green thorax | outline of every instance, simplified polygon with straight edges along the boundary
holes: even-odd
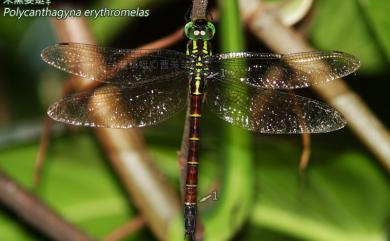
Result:
[[[186,24],[185,29],[185,33],[189,40],[186,53],[189,58],[189,62],[191,70],[192,80],[190,86],[190,91],[192,95],[202,95],[205,83],[205,78],[208,74],[209,71],[208,66],[208,59],[211,55],[211,45],[208,41],[213,37],[215,33],[215,29],[213,24],[205,19],[196,19]]]

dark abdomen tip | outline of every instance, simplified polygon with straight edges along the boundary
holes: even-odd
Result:
[[[196,204],[185,204],[184,207],[185,234],[185,239],[189,240],[190,241],[195,241],[195,237],[196,221],[196,210],[197,212]]]

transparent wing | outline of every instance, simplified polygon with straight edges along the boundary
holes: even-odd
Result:
[[[315,51],[313,52],[307,52],[283,55],[279,54],[256,53],[242,52],[219,54],[210,57],[210,75],[224,80],[240,82],[251,86],[269,89],[291,89],[307,87],[314,84],[322,83],[348,75],[358,69],[360,65],[360,61],[353,56],[346,53],[338,52],[321,52]]]
[[[185,72],[186,57],[183,53],[171,50],[157,49],[159,50],[141,50],[119,49],[101,47],[93,45],[73,43],[64,43],[50,46],[44,49],[41,54],[42,59],[49,64],[59,69],[72,74],[86,78],[102,82],[120,85],[128,85],[141,84],[154,81],[158,76],[173,72]]]
[[[270,90],[258,88],[248,88],[247,91],[244,85],[227,83],[214,80],[209,82],[207,88],[206,101],[211,110],[224,120],[235,125],[255,132],[277,134],[308,133],[317,133],[334,131],[343,127],[346,123],[342,116],[334,109],[320,102],[292,94],[275,90]]]
[[[81,92],[62,99],[50,106],[48,110],[48,114],[52,119],[69,124],[82,126],[116,128],[126,128],[147,126],[156,124],[167,119],[182,109],[186,105],[187,97],[188,81],[186,81],[186,74],[181,77],[164,81],[160,81],[149,84],[133,86],[129,86],[125,88],[119,88],[115,85],[105,85],[91,91]]]

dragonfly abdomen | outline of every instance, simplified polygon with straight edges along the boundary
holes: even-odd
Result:
[[[189,133],[188,145],[187,168],[186,184],[184,206],[185,228],[185,235],[193,240],[194,240],[195,231],[196,225],[197,201],[198,168],[199,162],[200,121],[201,117],[201,109],[203,94],[197,87],[191,92],[190,105],[189,122],[190,126]]]
[[[187,194],[186,192],[185,202],[191,204],[196,204],[196,194],[198,171],[199,157],[198,152],[199,154],[199,145],[200,137],[199,133],[201,113],[201,104],[203,95],[191,95],[191,102],[190,113],[189,117],[190,127],[188,145],[187,168],[186,186]]]
[[[206,60],[210,53],[209,50],[209,45],[207,41],[198,41],[190,41],[187,47],[187,53],[189,56],[191,69],[190,96],[190,103],[189,122],[190,126],[189,131],[186,182],[184,210],[185,224],[185,235],[194,241],[195,235],[196,224],[197,202],[198,169],[199,161],[199,152],[200,130],[199,131],[202,105],[204,94],[205,78],[208,73],[208,64]]]

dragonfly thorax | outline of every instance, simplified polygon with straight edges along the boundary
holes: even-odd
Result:
[[[195,74],[195,70],[200,71],[203,73],[206,70],[209,63],[209,58],[211,55],[211,49],[210,45],[208,41],[200,40],[190,40],[187,45],[187,50],[188,62],[189,66],[190,64],[191,74]]]
[[[211,55],[211,48],[210,43],[206,40],[189,40],[187,46],[187,50],[188,62],[190,71],[191,79],[191,93],[201,94],[203,91],[205,83],[204,83],[206,78],[209,74],[209,59]]]

